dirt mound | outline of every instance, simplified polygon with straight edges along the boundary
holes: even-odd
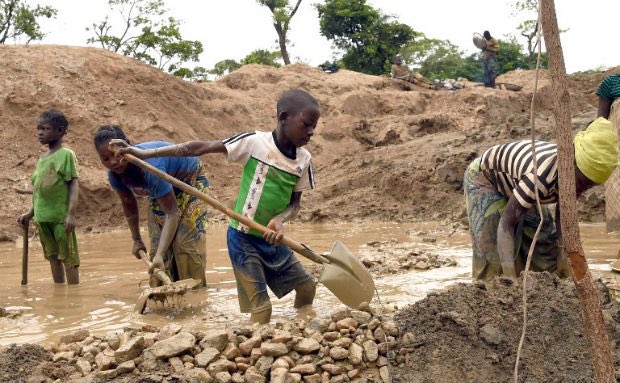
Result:
[[[194,139],[221,139],[240,131],[273,129],[275,125],[275,103],[280,93],[293,87],[300,87],[312,93],[321,104],[322,116],[316,133],[309,146],[316,169],[317,190],[305,195],[301,220],[397,220],[458,219],[462,214],[462,173],[468,162],[492,144],[527,137],[532,75],[530,71],[513,72],[499,78],[525,87],[519,92],[472,87],[453,92],[425,90],[404,91],[394,87],[389,79],[343,70],[330,75],[300,63],[277,69],[250,64],[215,82],[202,84],[189,83],[132,59],[95,48],[52,46],[5,46],[0,46],[0,64],[5,70],[0,95],[0,115],[2,119],[0,161],[1,190],[6,196],[0,203],[0,238],[14,238],[19,231],[13,224],[18,214],[27,210],[31,200],[30,176],[43,149],[37,143],[35,135],[36,118],[43,110],[54,107],[66,112],[71,123],[66,145],[75,150],[80,162],[80,202],[78,210],[78,227],[85,230],[122,224],[124,220],[116,197],[107,185],[105,173],[92,147],[92,134],[102,123],[120,123],[134,142],[162,139],[177,142]],[[579,75],[569,78],[576,128],[595,116],[595,88],[604,74]],[[238,182],[239,166],[223,164],[220,156],[204,157],[211,182],[213,194],[229,205],[234,197]],[[550,89],[547,85],[540,90],[537,124],[540,138],[551,138],[553,130]]]
[[[501,279],[489,284],[458,284],[440,292],[429,294],[425,299],[403,309],[396,316],[402,335],[401,346],[411,351],[408,360],[408,365],[398,369],[399,382],[430,381],[453,382],[511,382],[522,323],[521,288]],[[535,382],[589,382],[593,380],[589,347],[583,333],[581,311],[572,281],[561,280],[548,273],[532,273],[528,278],[528,329],[521,360],[520,381]],[[601,283],[600,295],[618,369],[620,353],[616,345],[620,335],[617,330],[620,323],[620,311],[618,305],[611,303],[607,290]]]
[[[52,354],[41,346],[32,344],[17,345],[13,344],[0,352],[0,382],[11,382],[22,381],[27,377],[33,377],[37,373],[33,370],[37,366],[52,359]]]

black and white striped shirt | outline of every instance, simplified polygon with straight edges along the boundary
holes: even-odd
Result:
[[[557,145],[542,141],[535,141],[537,165],[537,176],[534,175],[534,165],[532,159],[532,145],[530,140],[526,140],[493,146],[485,151],[481,158],[481,170],[485,176],[497,189],[499,193],[509,198],[514,195],[521,206],[530,209],[535,203],[535,191],[534,182],[537,181],[539,196],[541,203],[556,203],[558,198],[557,167]]]

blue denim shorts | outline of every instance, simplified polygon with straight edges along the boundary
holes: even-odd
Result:
[[[268,243],[264,239],[240,232],[228,226],[227,241],[229,255],[233,268],[237,284],[238,296],[241,313],[259,313],[272,307],[267,291],[267,285],[279,299],[284,296],[301,284],[314,280],[287,246],[282,245],[274,246]]]

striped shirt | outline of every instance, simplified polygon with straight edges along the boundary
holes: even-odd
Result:
[[[596,91],[596,95],[597,95],[605,99],[611,103],[613,103],[616,98],[620,97],[620,73],[617,73],[604,78],[599,86]]]
[[[524,140],[506,144],[496,145],[486,150],[482,155],[480,169],[488,180],[497,188],[498,192],[508,198],[514,195],[521,206],[528,209],[532,207],[536,202],[534,181],[537,183],[541,203],[556,203],[558,198],[557,169],[557,145],[542,141],[536,141],[535,145],[537,164],[537,175],[534,174],[534,164],[532,160],[531,141]]]

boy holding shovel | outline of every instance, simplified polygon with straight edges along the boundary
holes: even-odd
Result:
[[[192,141],[172,146],[146,150],[130,147],[123,141],[113,140],[110,144],[119,144],[126,147],[120,149],[119,154],[129,153],[143,159],[158,157],[198,156],[209,153],[224,153],[229,161],[244,164],[239,193],[234,206],[234,211],[268,227],[268,231],[263,235],[235,220],[231,220],[227,234],[227,244],[236,279],[241,312],[251,313],[251,322],[268,323],[271,317],[272,307],[267,291],[267,285],[279,299],[294,289],[296,293],[294,306],[298,308],[312,304],[315,295],[316,283],[299,262],[288,247],[280,244],[284,231],[283,223],[293,218],[299,212],[302,191],[314,187],[310,153],[304,148],[314,133],[320,114],[318,102],[307,92],[295,88],[284,93],[277,102],[277,128],[271,132],[252,132],[242,133],[220,141]]]

